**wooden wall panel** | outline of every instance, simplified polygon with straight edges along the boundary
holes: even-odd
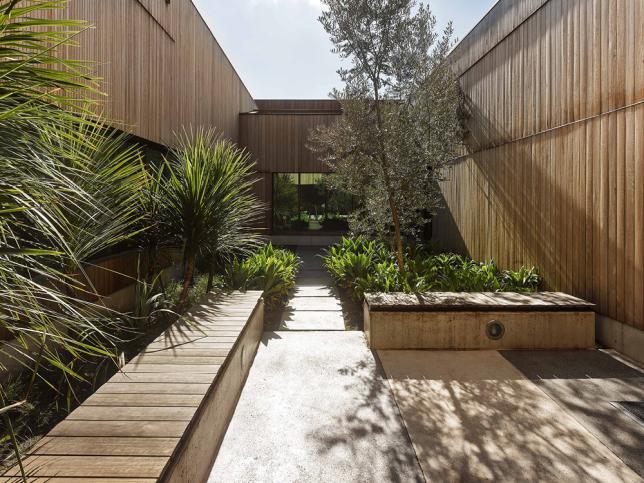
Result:
[[[262,228],[272,228],[272,173],[288,173],[309,172],[328,173],[329,169],[307,146],[311,130],[322,125],[328,125],[336,121],[341,114],[337,111],[338,105],[334,101],[320,100],[261,100],[256,102],[260,112],[248,113],[240,115],[240,144],[249,151],[256,166],[258,180],[255,186],[256,193],[266,206]]]
[[[261,172],[329,172],[329,168],[311,151],[307,147],[308,140],[312,129],[318,126],[332,124],[339,116],[335,114],[269,114],[253,113],[240,115],[240,143],[247,148],[257,163],[257,169]]]
[[[173,0],[168,4],[162,0],[72,0],[68,8],[58,14],[67,18],[88,20],[94,27],[79,36],[80,48],[68,48],[66,56],[95,62],[96,74],[103,79],[102,89],[107,95],[102,105],[105,116],[140,137],[161,144],[172,145],[175,133],[186,127],[214,126],[232,140],[238,140],[238,113],[252,111],[255,107],[253,99],[197,10],[190,0]]]
[[[493,258],[503,267],[514,268],[524,264],[538,265],[549,289],[565,291],[597,303],[600,313],[644,331],[644,107],[644,3],[640,0],[502,0],[452,54],[470,110],[468,153],[455,161],[442,187],[447,209],[435,219],[434,236],[440,244],[480,259]]]
[[[475,151],[485,149],[635,103],[644,97],[644,84],[641,73],[643,50],[634,47],[644,45],[641,16],[642,0],[551,0],[546,2],[531,16],[461,74],[461,81],[467,95],[468,112],[471,117],[468,145]],[[532,5],[531,1],[524,0],[516,2],[502,2],[498,4],[501,13],[503,5],[510,3],[517,9],[522,5]],[[493,10],[484,24],[489,24],[497,12]],[[456,49],[452,55],[456,56],[463,49]],[[463,41],[467,44],[473,43],[468,38]]]
[[[511,33],[524,21],[548,0],[518,0],[516,1],[500,1],[490,11],[455,48],[453,54],[453,63],[457,73],[461,74],[469,68],[488,52],[497,46],[505,37]]]

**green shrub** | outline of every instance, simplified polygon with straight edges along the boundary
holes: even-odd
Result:
[[[529,268],[524,266],[516,271],[504,271],[502,275],[502,286],[504,291],[527,292],[534,292],[538,290],[541,283],[541,278],[536,267],[531,267]]]
[[[288,297],[289,293],[295,286],[295,279],[301,264],[300,260],[293,252],[283,249],[276,249],[269,243],[244,259],[234,258],[225,269],[223,284],[228,290],[262,290],[266,305],[272,307],[280,304]]]
[[[179,281],[173,281],[167,284],[164,290],[165,298],[169,303],[170,306],[175,308],[180,307],[189,308],[196,303],[206,294],[206,289],[208,280],[208,276],[204,274],[200,274],[195,277],[193,285],[188,290],[187,302],[185,304],[181,304],[181,296],[183,289],[183,282]]]
[[[538,290],[541,280],[536,267],[522,267],[516,271],[501,271],[493,260],[482,262],[477,262],[461,255],[446,253],[432,255],[433,250],[423,245],[407,246],[405,252],[405,269],[402,273],[397,266],[394,253],[381,242],[369,240],[364,237],[345,238],[339,243],[330,247],[324,256],[325,266],[338,285],[352,291],[356,298],[362,298],[366,292],[403,292],[410,293],[432,291],[476,292],[492,292],[503,291],[530,292]]]
[[[361,279],[365,279],[377,264],[389,262],[393,262],[392,255],[385,245],[377,241],[369,240],[366,237],[360,236],[355,238],[348,238],[344,237],[340,243],[332,246],[325,253],[324,258],[324,264],[327,270],[339,285],[344,288],[354,289],[357,280]]]

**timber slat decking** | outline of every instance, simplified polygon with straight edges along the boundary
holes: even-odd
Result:
[[[210,384],[196,384],[174,383],[142,383],[138,382],[130,383],[114,383],[110,382],[98,390],[102,394],[144,394],[148,393],[155,394],[176,394],[191,395],[206,394]]]
[[[30,481],[46,480],[58,483],[70,479],[77,481],[157,481],[164,473],[168,481],[194,481],[195,469],[186,467],[186,460],[196,468],[210,467],[213,451],[203,451],[203,447],[214,446],[215,455],[218,443],[213,432],[211,441],[188,441],[194,433],[199,433],[199,424],[210,424],[212,418],[200,423],[201,418],[222,411],[216,418],[221,439],[237,397],[236,392],[245,378],[239,375],[240,366],[250,366],[249,351],[240,350],[258,343],[262,320],[260,293],[250,292],[246,294],[231,294],[223,301],[213,300],[196,308],[189,316],[191,324],[177,323],[137,356],[32,448],[24,463]],[[0,481],[18,481],[19,471],[17,467],[0,477]],[[200,448],[198,457],[183,455],[195,445]],[[183,465],[178,471],[172,467],[178,464]],[[233,357],[242,362],[228,362]]]
[[[131,437],[127,439],[128,444],[124,445],[121,438],[90,437],[48,437],[39,442],[32,454],[45,454],[49,456],[149,456],[171,456],[171,455],[179,440],[178,438],[141,438]]]
[[[184,407],[197,407],[203,398],[201,395],[151,394],[132,394],[128,395],[112,394],[95,394],[86,400],[83,406],[102,406],[119,407],[123,406],[144,407],[171,407],[175,406]]]
[[[125,406],[115,407],[87,406],[81,406],[74,411],[67,419],[67,421],[73,420],[90,421],[136,421],[150,419],[157,421],[190,421],[197,409],[193,407],[129,407]]]

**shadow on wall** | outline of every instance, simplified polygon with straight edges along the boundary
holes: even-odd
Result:
[[[547,289],[564,291],[595,302],[599,312],[644,330],[644,291],[641,262],[636,263],[638,245],[636,239],[636,202],[635,175],[642,160],[637,157],[636,128],[641,124],[643,105],[635,106],[505,144],[513,138],[510,132],[499,129],[500,120],[483,112],[468,98],[466,102],[472,128],[466,145],[470,154],[456,160],[450,170],[450,181],[442,184],[448,209],[437,218],[436,237],[439,242],[446,238],[452,250],[467,251],[476,259],[494,258],[503,268],[515,268],[523,264],[539,266]],[[514,51],[503,66],[481,61],[478,80],[493,76],[494,71],[518,61]],[[623,147],[630,144],[636,146],[628,156]],[[545,28],[540,37],[534,36],[537,45],[548,32]]]
[[[447,208],[443,208],[433,217],[432,226],[432,239],[437,242],[440,248],[455,253],[471,258],[472,256],[462,236],[457,223],[451,211]],[[442,193],[440,203],[444,207],[449,206]]]

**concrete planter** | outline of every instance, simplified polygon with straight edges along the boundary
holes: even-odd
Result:
[[[464,350],[487,349],[584,349],[595,347],[595,320],[594,305],[566,294],[547,292],[531,294],[507,293],[436,293],[423,294],[367,294],[364,303],[364,328],[371,349],[444,349]]]

